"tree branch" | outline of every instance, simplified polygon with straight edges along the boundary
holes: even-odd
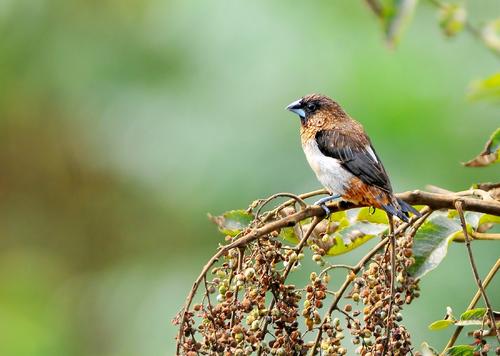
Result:
[[[273,221],[267,222],[267,216],[263,219],[262,224],[248,229],[232,242],[220,248],[215,255],[210,258],[195,281],[188,295],[183,309],[180,315],[180,324],[177,342],[177,354],[180,350],[180,341],[182,340],[184,323],[193,299],[201,282],[210,269],[220,258],[228,253],[232,249],[244,246],[253,241],[263,236],[279,230],[286,227],[290,227],[294,226],[304,219],[315,217],[322,218],[325,214],[324,210],[319,206],[314,206],[308,205],[297,212],[279,219]],[[459,199],[464,210],[500,215],[500,203],[493,200],[483,200],[472,198],[461,197],[454,194],[444,194],[430,193],[417,190],[395,195],[409,204],[416,205],[427,205],[431,210],[442,209],[455,209],[454,203]],[[341,201],[328,204],[328,207],[332,213],[350,209],[364,207],[364,205],[358,205],[347,202]],[[302,199],[306,197],[321,194],[322,190],[312,192],[298,196]],[[285,206],[297,201],[295,198],[281,205]],[[403,226],[408,227],[408,224],[401,224],[400,228]]]
[[[477,284],[486,305],[488,313],[492,326],[491,326],[496,336],[499,343],[500,343],[500,336],[496,327],[496,323],[491,304],[483,286],[476,266],[470,243],[470,239],[468,233],[466,223],[463,212],[461,199],[455,202],[455,206],[460,218],[461,223],[466,242],[465,242],[467,249],[472,270]]]
[[[416,190],[398,194],[397,197],[412,205],[426,205],[430,207],[434,210],[441,209],[455,209],[454,203],[459,198],[463,204],[462,206],[463,210],[485,213],[500,216],[500,202],[493,200],[484,200],[471,198],[457,197],[454,193],[450,194],[442,194],[432,193]]]
[[[393,305],[394,301],[395,289],[396,260],[396,238],[394,232],[394,226],[393,215],[387,214],[389,225],[390,251],[391,270],[390,273],[390,295],[389,306],[387,315],[386,328],[386,339],[384,343],[382,354],[384,354],[389,342],[391,335],[391,325],[392,327],[391,318]]]

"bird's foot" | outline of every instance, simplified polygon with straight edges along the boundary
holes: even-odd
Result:
[[[331,213],[330,209],[327,207],[326,203],[336,199],[340,198],[340,195],[331,195],[326,197],[325,197],[315,202],[314,205],[319,205],[325,212],[326,216],[324,216],[328,219],[330,217]]]

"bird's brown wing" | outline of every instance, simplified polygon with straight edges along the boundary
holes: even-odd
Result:
[[[364,135],[362,137],[349,135],[339,130],[322,130],[317,132],[315,138],[319,149],[324,155],[338,160],[341,166],[360,179],[366,184],[375,186],[389,193],[392,193],[391,185],[387,174],[384,167],[372,146],[368,138]]]

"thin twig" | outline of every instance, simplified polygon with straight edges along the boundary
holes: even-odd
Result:
[[[416,220],[407,231],[406,233],[408,238],[413,238],[416,234],[418,230],[421,226],[432,213],[434,211],[429,208],[430,207],[425,207],[420,211],[421,217]]]
[[[336,310],[346,316],[346,318],[347,318],[354,323],[354,324],[359,325],[359,322],[354,319],[351,315],[343,310],[337,307]]]
[[[487,318],[485,314],[482,319],[482,322],[480,332],[480,339],[481,343],[482,343],[484,331],[484,326]],[[482,356],[483,354],[483,348],[481,347],[480,351],[480,355]]]
[[[242,269],[243,259],[245,248],[241,246],[238,250],[238,261],[237,265],[236,274],[237,274],[241,273]],[[234,292],[234,296],[233,303],[237,304],[238,300],[238,295],[239,289],[237,286]],[[230,327],[231,329],[234,324],[234,323],[236,315],[236,311],[232,311],[231,319],[230,323]]]
[[[215,325],[213,315],[213,308],[210,297],[210,294],[208,290],[208,286],[206,278],[206,274],[203,279],[204,280],[205,290],[206,295],[207,299],[208,308],[210,312],[210,320],[213,326],[215,327]]]
[[[307,204],[301,197],[291,193],[278,193],[271,196],[263,201],[258,208],[255,213],[255,219],[258,220],[260,212],[263,208],[266,205],[273,200],[282,197],[286,197],[291,198],[291,201],[296,202],[300,204],[302,208],[306,208]]]
[[[464,29],[466,30],[472,35],[478,39],[485,44],[488,49],[490,49],[491,52],[498,57],[500,57],[500,52],[493,48],[492,48],[486,44],[483,36],[481,30],[477,29],[470,21],[466,20],[464,22]],[[430,3],[436,7],[440,9],[444,9],[446,5],[442,3],[438,0],[429,0]]]
[[[274,209],[268,212],[264,218],[263,217],[263,222],[267,222],[270,218],[283,209],[288,206],[291,205],[296,202],[296,199],[291,199],[287,201],[286,201]],[[324,189],[319,189],[321,190],[317,190],[302,194],[298,195],[297,197],[303,200],[311,197],[328,193],[329,192]]]
[[[497,272],[500,268],[500,260],[499,258],[492,267],[483,281],[482,286],[483,290],[485,290]],[[444,355],[447,349],[453,346],[461,332],[464,327],[462,326],[458,326],[445,347],[441,355]],[[476,293],[469,304],[466,310],[470,310],[474,308],[479,300],[482,294],[481,289],[478,288]]]
[[[377,0],[365,0],[365,1],[369,7],[375,14],[378,18],[382,17],[382,8],[380,4]]]
[[[496,335],[498,341],[500,344],[500,336],[496,327],[496,323],[492,308],[488,297],[483,287],[475,262],[471,247],[470,240],[467,229],[466,223],[463,212],[462,207],[462,200],[457,200],[455,204],[456,209],[459,215],[463,231],[466,241],[465,242],[469,257],[469,259],[476,282],[486,305],[490,319],[492,324],[492,328]]]
[[[199,277],[195,281],[187,297],[184,309],[183,309],[180,323],[179,328],[179,332],[177,338],[177,354],[179,354],[183,332],[183,327],[186,320],[186,316],[195,294],[197,290],[201,280],[205,277],[208,271],[217,260],[228,251],[226,249],[222,248],[208,261],[202,270]]]
[[[352,270],[356,267],[352,266],[343,264],[333,264],[335,265],[331,265],[322,270],[319,275],[318,278],[321,278],[324,274],[333,269],[339,268],[350,269],[348,270]]]
[[[386,338],[384,342],[382,354],[385,354],[390,338],[391,334],[391,330],[392,310],[394,301],[395,289],[396,258],[396,240],[394,232],[394,227],[393,216],[387,212],[387,214],[389,225],[390,252],[391,269],[390,274],[390,297],[387,316],[386,327]]]

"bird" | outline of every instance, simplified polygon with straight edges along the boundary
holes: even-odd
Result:
[[[395,196],[387,173],[383,165],[362,125],[347,114],[339,104],[325,95],[317,94],[309,94],[289,104],[286,108],[300,117],[300,134],[302,147],[308,162],[319,181],[330,195],[313,203],[322,207],[328,217],[331,213],[326,204],[327,202],[339,199],[359,205],[370,206],[384,210],[390,217],[395,216],[405,222],[409,222],[409,212],[419,216],[419,212],[410,205]]]

